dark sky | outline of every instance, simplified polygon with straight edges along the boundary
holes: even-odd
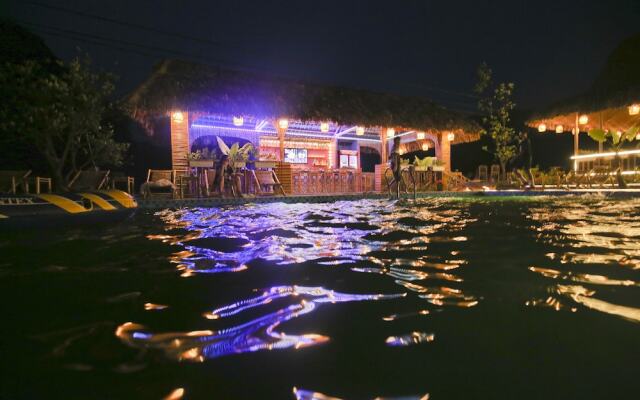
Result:
[[[257,1],[79,0],[16,0],[5,3],[4,12],[41,35],[56,54],[65,59],[73,57],[79,47],[93,58],[96,65],[120,75],[119,91],[124,94],[146,77],[154,63],[163,58],[172,57],[265,71],[315,82],[336,84],[429,97],[453,109],[474,110],[476,101],[467,94],[472,90],[477,65],[485,59],[493,68],[497,79],[515,81],[520,107],[537,107],[586,90],[609,54],[620,40],[640,30],[640,0],[579,1],[445,1],[347,1],[306,1]]]

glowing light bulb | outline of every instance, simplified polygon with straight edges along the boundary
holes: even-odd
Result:
[[[538,132],[546,132],[547,128],[546,124],[542,123],[538,125]]]
[[[422,145],[422,149],[423,151],[427,151],[429,150],[429,146],[428,143],[423,143]]]
[[[242,126],[244,122],[243,119],[243,117],[233,117],[233,124],[236,126]]]
[[[363,136],[365,132],[364,127],[360,126],[357,126],[356,129],[356,135],[359,136]]]
[[[395,135],[395,129],[393,128],[388,128],[387,131],[387,135],[386,133],[387,138],[393,138]]]
[[[320,124],[320,128],[321,132],[326,133],[329,131],[329,123],[327,122],[323,122]]]
[[[584,114],[582,115],[580,115],[578,120],[579,124],[583,125],[587,124],[589,120],[588,115]]]
[[[450,142],[455,140],[455,135],[452,131],[451,133],[449,133],[447,137]]]
[[[557,125],[555,131],[557,133],[563,133],[564,131],[564,129],[562,125]]]
[[[406,152],[402,149],[399,149],[398,153],[401,155],[402,155]]]
[[[421,131],[417,132],[416,136],[417,140],[423,140],[425,137],[425,132]]]
[[[628,111],[629,115],[636,115],[640,114],[640,104],[633,104],[628,107]]]
[[[282,129],[287,129],[289,124],[289,123],[288,119],[284,118],[282,118],[278,120],[278,126]]]
[[[172,116],[173,120],[177,123],[182,123],[184,119],[182,112],[174,112]]]

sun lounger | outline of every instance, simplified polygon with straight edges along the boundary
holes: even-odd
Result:
[[[177,187],[174,183],[174,170],[155,170],[149,169],[146,182],[141,185],[140,191],[144,198],[151,197],[172,197],[176,191]]]
[[[108,170],[83,170],[78,172],[70,182],[69,185],[69,189],[73,191],[100,190],[106,187],[108,178],[110,171]]]
[[[28,183],[25,181],[32,171],[29,170],[16,170],[12,171],[0,171],[0,193],[8,193],[15,194],[19,188],[26,192],[28,191]]]

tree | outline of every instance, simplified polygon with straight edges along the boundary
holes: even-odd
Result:
[[[128,145],[114,141],[112,127],[104,121],[105,112],[113,105],[108,99],[114,88],[112,75],[92,73],[89,68],[89,61],[76,59],[66,64],[58,61],[59,68],[53,69],[45,63],[29,60],[19,63],[6,63],[0,67],[0,95],[3,101],[0,111],[0,147],[28,143],[45,161],[58,190],[66,190],[74,173],[90,166],[121,165]]]
[[[474,90],[480,97],[478,108],[482,114],[482,125],[481,134],[490,136],[494,144],[493,154],[500,164],[502,176],[505,176],[507,164],[520,154],[521,145],[527,140],[526,133],[517,131],[511,126],[511,113],[516,106],[512,99],[515,84],[511,82],[494,84],[492,75],[492,71],[486,63],[482,63],[477,69],[477,82]]]
[[[616,178],[619,187],[624,188],[627,186],[622,175],[622,161],[618,154],[625,142],[633,142],[640,131],[640,126],[635,125],[632,126],[624,132],[619,131],[615,132],[606,131],[601,128],[595,128],[590,130],[588,134],[592,139],[600,143],[604,143],[611,139],[611,148],[616,153],[614,158],[615,158],[617,166],[616,171]]]

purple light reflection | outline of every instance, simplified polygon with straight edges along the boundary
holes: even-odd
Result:
[[[349,294],[337,292],[320,287],[308,287],[307,286],[276,286],[269,289],[259,296],[220,307],[204,314],[205,318],[215,320],[237,315],[247,310],[268,304],[278,299],[289,298],[294,303],[244,323],[215,331],[208,330],[187,332],[159,333],[151,334],[142,325],[131,323],[121,324],[116,331],[116,336],[131,347],[162,349],[168,357],[181,361],[202,361],[227,355],[267,350],[291,348],[297,349],[326,342],[330,337],[312,333],[297,335],[292,335],[277,331],[276,328],[282,323],[314,311],[319,304],[330,303],[386,300],[404,297],[407,293],[395,294]]]

